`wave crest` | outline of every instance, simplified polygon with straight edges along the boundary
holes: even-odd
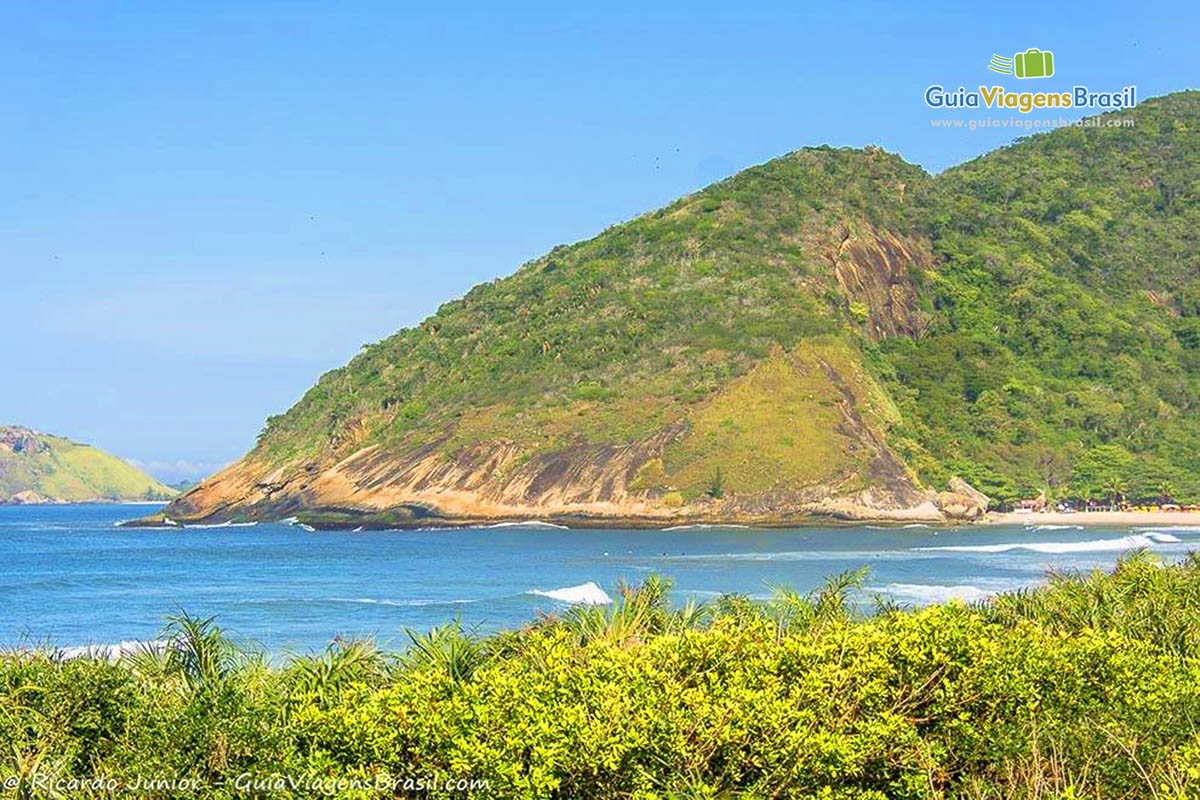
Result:
[[[980,587],[971,585],[946,585],[891,583],[887,585],[868,587],[873,591],[899,598],[909,599],[922,604],[933,604],[942,603],[952,600],[961,600],[965,602],[976,602],[990,597],[992,593]]]
[[[986,553],[1000,553],[1015,550],[1026,550],[1039,553],[1054,554],[1089,552],[1103,552],[1122,551],[1150,547],[1156,544],[1166,544],[1181,543],[1180,539],[1170,534],[1149,532],[1131,535],[1115,539],[1104,539],[1079,542],[1017,542],[988,545],[959,545],[917,548],[924,551]]]
[[[612,603],[611,597],[594,582],[589,581],[583,584],[544,591],[536,589],[529,590],[527,594],[537,595],[572,604],[587,605],[608,605]]]

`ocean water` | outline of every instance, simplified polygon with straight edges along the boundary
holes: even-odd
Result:
[[[652,572],[675,580],[674,600],[706,600],[730,591],[767,598],[774,584],[809,591],[831,574],[866,566],[871,570],[859,599],[868,609],[877,594],[914,606],[956,598],[970,600],[1043,581],[1048,570],[1110,568],[1124,552],[1145,547],[1173,561],[1200,547],[1200,528],[1133,528],[858,526],[774,530],[710,527],[658,530],[570,530],[533,523],[461,530],[321,532],[283,524],[155,529],[118,528],[115,523],[148,513],[148,506],[0,506],[0,646],[77,646],[155,639],[165,616],[182,610],[216,618],[238,640],[277,656],[320,649],[336,636],[372,636],[384,646],[404,647],[406,629],[424,630],[457,617],[466,628],[482,632],[519,626],[543,613],[563,612],[574,602],[603,602],[620,580],[636,583]]]

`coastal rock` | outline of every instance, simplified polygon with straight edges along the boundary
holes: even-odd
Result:
[[[185,493],[163,512],[181,523],[282,519],[299,515],[306,523],[332,527],[365,525],[398,526],[459,525],[500,520],[543,519],[577,526],[672,525],[685,523],[792,524],[814,519],[936,521],[942,518],[933,496],[923,488],[886,442],[886,396],[843,346],[808,344],[788,353],[778,349],[762,364],[650,438],[619,444],[577,442],[540,450],[505,440],[454,444],[447,436],[413,447],[374,443],[317,466],[305,459],[278,465],[251,455]],[[761,447],[762,435],[749,425],[740,429],[725,420],[748,406],[762,428],[780,428],[792,441]],[[828,454],[817,462],[799,460],[818,449]],[[680,487],[690,487],[686,501]],[[144,524],[161,522],[157,515]]]
[[[24,490],[16,493],[9,497],[5,502],[15,505],[30,505],[52,503],[54,500],[33,490]]]
[[[33,455],[47,451],[49,447],[34,430],[18,426],[0,427],[0,449],[16,454]]]
[[[948,486],[949,490],[956,493],[968,496],[974,500],[976,504],[986,510],[991,502],[991,498],[985,494],[976,489],[960,477],[955,476],[950,479]]]
[[[947,518],[961,520],[973,520],[981,518],[986,512],[991,499],[960,478],[956,476],[949,481],[949,491],[938,492],[937,501],[938,508]]]

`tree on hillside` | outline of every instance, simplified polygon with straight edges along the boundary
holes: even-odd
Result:
[[[1125,492],[1125,486],[1124,482],[1119,476],[1113,475],[1104,482],[1103,490],[1110,506],[1116,506],[1123,500]]]
[[[1071,482],[1071,490],[1087,501],[1103,495],[1110,503],[1124,496],[1126,489],[1125,477],[1134,463],[1134,456],[1122,447],[1115,445],[1099,445],[1086,451],[1075,465]]]

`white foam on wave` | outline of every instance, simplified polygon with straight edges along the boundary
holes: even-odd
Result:
[[[164,640],[126,640],[115,643],[104,643],[62,648],[55,651],[62,659],[67,660],[82,658],[104,659],[110,661],[144,652],[163,653],[171,643]]]
[[[749,526],[738,524],[693,523],[695,524],[686,524],[666,527],[661,529],[663,531],[672,531],[701,529],[727,528],[736,529],[747,529]]]
[[[517,527],[540,527],[564,530],[570,530],[568,526],[541,520],[526,520],[522,521],[510,521],[502,522],[481,526],[482,528],[489,529]]]
[[[414,600],[394,600],[383,598],[367,598],[363,597],[357,598],[332,597],[326,602],[356,604],[392,606],[403,607],[419,607],[443,605],[457,605],[477,603],[482,601],[471,599],[459,599],[437,600],[432,599]]]
[[[180,526],[190,529],[209,529],[238,527],[252,527],[258,524],[256,521],[242,522],[226,521],[219,523],[195,524],[188,524]],[[178,523],[170,523],[174,525],[178,525]]]
[[[989,545],[961,545],[917,548],[924,551],[990,553],[1000,553],[1015,550],[1026,550],[1039,553],[1056,554],[1088,552],[1109,552],[1151,547],[1156,544],[1166,544],[1179,543],[1181,539],[1166,533],[1151,533],[1136,534],[1114,539],[1104,539],[1079,542],[1026,542],[1004,543]]]
[[[657,556],[650,556],[653,560],[662,561],[836,561],[862,559],[897,559],[930,558],[924,552],[918,552],[924,548],[915,549],[879,550],[810,550],[765,552],[757,551],[744,552],[706,553],[670,555],[665,553]]]
[[[527,594],[542,596],[572,604],[589,605],[607,605],[612,603],[611,597],[594,582],[589,581],[583,584],[544,591],[536,589],[529,590]]]
[[[1027,529],[1031,530],[1040,531],[1065,530],[1083,530],[1085,526],[1079,525],[1057,524],[1039,524],[1035,525],[1027,525]]]
[[[947,585],[891,583],[886,585],[866,587],[870,590],[900,598],[907,598],[922,604],[931,604],[942,603],[952,600],[961,600],[967,602],[975,602],[988,598],[993,593],[975,585]]]
[[[904,529],[927,528],[931,527],[927,524],[923,523],[911,523],[899,526]]]
[[[1140,527],[1133,529],[1139,532],[1148,533],[1195,534],[1200,533],[1200,526],[1156,526],[1152,527]]]

